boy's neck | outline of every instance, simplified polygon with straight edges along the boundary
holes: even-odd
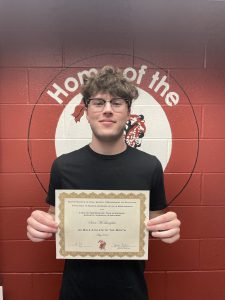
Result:
[[[93,139],[89,146],[90,146],[91,149],[97,153],[105,155],[113,155],[118,154],[126,150],[127,146],[127,145],[125,142],[124,138],[115,143],[115,141],[111,142],[104,142]]]

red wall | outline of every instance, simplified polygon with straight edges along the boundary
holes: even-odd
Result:
[[[23,47],[18,51],[9,52],[7,47],[2,46],[2,58],[0,64],[0,152],[1,158],[0,169],[0,282],[4,289],[4,299],[9,300],[46,300],[56,300],[60,284],[63,262],[55,259],[54,241],[50,240],[43,243],[31,243],[26,236],[26,219],[35,208],[46,208],[44,201],[45,194],[32,171],[27,149],[27,139],[29,122],[33,106],[43,89],[63,67],[68,66],[77,59],[101,53],[126,53],[131,55],[131,59],[126,65],[132,66],[132,55],[148,59],[168,71],[177,79],[188,95],[196,112],[200,131],[200,145],[197,165],[188,185],[173,203],[170,209],[176,211],[182,222],[180,242],[170,245],[154,240],[150,241],[150,257],[146,269],[146,276],[152,300],[187,300],[220,300],[225,299],[225,233],[224,226],[225,204],[225,160],[224,156],[225,142],[224,122],[225,118],[225,57],[224,29],[222,34],[206,36],[200,33],[188,36],[188,42],[173,39],[163,32],[151,32],[147,35],[138,36],[133,39],[126,31],[119,36],[105,34],[95,37],[90,33],[88,38],[80,38],[80,33],[64,33],[63,41],[53,34],[48,38],[39,37],[34,47]],[[168,179],[170,174],[166,173],[166,190],[168,197],[176,188],[176,182]],[[186,150],[181,148],[177,154],[177,164],[184,164],[181,153]],[[47,184],[49,174],[43,173],[41,175]],[[184,133],[183,139],[190,141]],[[5,34],[10,34],[6,29]]]

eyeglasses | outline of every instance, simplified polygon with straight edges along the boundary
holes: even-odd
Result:
[[[109,102],[114,112],[122,112],[127,104],[129,105],[129,103],[127,99],[119,98],[112,98],[112,99],[107,101],[107,100],[100,98],[89,98],[87,103],[92,110],[98,112],[104,111],[103,110],[106,104],[106,102]]]

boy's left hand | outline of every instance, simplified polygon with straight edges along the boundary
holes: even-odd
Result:
[[[147,222],[147,228],[151,233],[152,237],[161,239],[163,242],[171,244],[178,240],[180,237],[180,228],[181,222],[179,221],[175,212],[168,212],[166,213],[153,218]]]

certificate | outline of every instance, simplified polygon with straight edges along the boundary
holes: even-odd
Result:
[[[144,260],[148,259],[148,231],[146,228],[146,223],[149,218],[149,195],[150,191],[143,190],[132,190],[130,191],[116,190],[56,190],[56,207],[55,218],[59,225],[59,229],[56,235],[56,257],[66,259],[117,259]]]

